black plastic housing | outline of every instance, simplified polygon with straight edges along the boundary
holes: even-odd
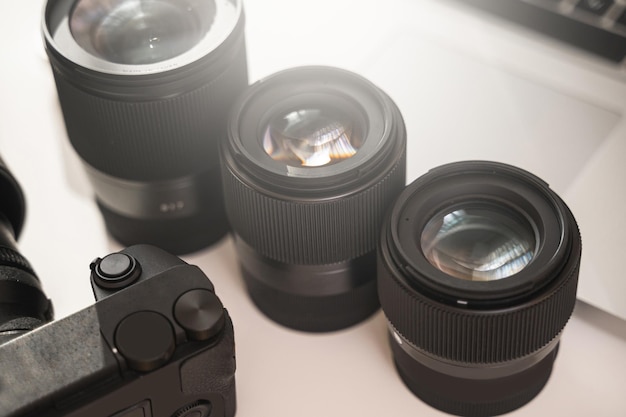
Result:
[[[199,268],[187,264],[175,256],[153,246],[137,245],[92,262],[92,284],[97,303],[68,317],[41,327],[0,346],[0,415],[8,417],[106,416],[125,417],[169,417],[186,415],[232,417],[236,410],[234,333],[231,320],[214,293],[214,287]],[[108,280],[126,283],[115,288],[100,286],[98,275],[106,276]],[[210,304],[196,303],[198,295]],[[118,259],[129,260],[127,265]]]
[[[401,114],[391,99],[372,83],[353,73],[329,67],[301,67],[277,73],[252,85],[233,107],[226,139],[222,143],[221,150],[226,208],[235,236],[239,260],[250,295],[259,308],[272,319],[286,326],[307,331],[328,331],[343,328],[361,321],[378,309],[375,279],[375,250],[380,224],[386,209],[405,184],[406,133]],[[294,167],[273,159],[264,150],[262,144],[262,130],[274,116],[305,107],[324,107],[330,104],[350,115],[365,134],[363,144],[356,154],[332,165],[316,167]]]
[[[581,239],[575,219],[565,203],[539,178],[518,168],[495,162],[469,161],[445,165],[432,170],[409,185],[397,199],[384,222],[378,252],[378,283],[381,306],[389,322],[392,349],[398,371],[409,388],[424,401],[443,411],[464,416],[489,416],[509,412],[527,403],[539,393],[549,378],[561,334],[574,308],[581,254]],[[442,209],[463,206],[477,201],[501,206],[524,217],[534,226],[538,244],[533,260],[522,270],[506,278],[490,281],[469,281],[450,276],[428,262],[420,244],[420,236],[427,222]]]
[[[43,33],[70,142],[83,161],[108,230],[122,244],[151,243],[177,254],[191,252],[215,242],[227,233],[228,226],[223,207],[217,141],[225,133],[225,122],[232,103],[248,84],[244,26],[245,21],[241,0],[230,1],[238,14],[230,32],[215,34],[223,38],[216,46],[201,42],[178,57],[149,65],[126,65],[104,62],[82,50],[72,36],[68,21],[76,0],[48,0],[43,19]]]
[[[12,339],[52,320],[53,314],[52,304],[43,291],[38,278],[33,269],[25,257],[20,253],[16,242],[21,232],[26,212],[26,202],[20,186],[0,157],[0,344]]]

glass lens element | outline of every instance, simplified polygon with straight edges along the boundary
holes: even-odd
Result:
[[[362,134],[356,129],[352,120],[347,117],[343,117],[337,112],[330,112],[319,109],[312,108],[294,111],[271,121],[265,132],[263,139],[263,148],[267,154],[277,161],[281,161],[290,166],[316,167],[330,165],[352,157],[362,145]]]
[[[492,281],[512,276],[526,267],[533,259],[537,245],[534,229],[528,221],[510,211],[494,206],[476,206],[439,213],[429,221],[421,235],[421,246],[424,254],[431,264],[447,274],[460,279],[478,281]]]
[[[90,0],[78,0],[70,17],[70,29],[73,37],[82,48],[93,55],[114,63],[136,65],[157,63],[177,56],[187,51],[197,44],[206,34],[212,25],[216,13],[215,0],[108,0],[104,1]]]

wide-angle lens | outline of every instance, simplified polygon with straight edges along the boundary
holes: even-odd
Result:
[[[524,405],[535,397],[548,381],[558,350],[561,334],[574,309],[581,254],[581,239],[575,219],[563,200],[540,179],[524,170],[497,162],[469,161],[445,165],[434,169],[408,185],[393,204],[383,224],[378,250],[378,285],[381,306],[388,320],[391,348],[398,373],[409,389],[428,404],[446,412],[463,416],[491,416],[506,413]]]
[[[404,186],[406,133],[400,112],[388,96],[368,81],[353,73],[329,67],[302,67],[277,73],[251,86],[233,108],[227,136],[221,146],[226,209],[234,232],[238,257],[249,294],[261,311],[278,323],[304,331],[329,331],[349,326],[363,320],[378,309],[375,273],[375,246],[385,209]]]
[[[123,244],[150,243],[176,254],[192,252],[216,242],[228,232],[229,228],[223,205],[217,140],[224,135],[230,106],[248,84],[242,0],[47,0],[42,29],[69,140],[83,162],[107,229],[114,238]]]

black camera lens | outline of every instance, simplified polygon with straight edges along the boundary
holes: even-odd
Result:
[[[33,329],[52,320],[53,315],[51,303],[42,290],[39,280],[26,258],[20,254],[16,242],[19,236],[23,225],[25,214],[25,201],[21,188],[0,157],[0,345]]]
[[[401,114],[391,99],[372,83],[350,72],[328,67],[301,67],[277,73],[252,85],[233,107],[226,137],[221,146],[225,202],[234,235],[243,276],[252,299],[268,317],[288,327],[308,331],[329,331],[346,327],[362,320],[378,309],[375,273],[375,247],[384,212],[404,186],[406,134]]]
[[[48,0],[43,21],[43,33],[70,142],[83,161],[108,231],[123,244],[150,243],[177,254],[194,251],[217,241],[229,231],[223,205],[218,152],[218,138],[224,135],[228,113],[234,100],[248,85],[244,33],[244,15],[241,0],[115,0],[103,2],[92,0]]]
[[[519,168],[495,162],[469,161],[445,165],[432,170],[409,185],[396,201],[384,221],[378,249],[378,279],[380,302],[389,324],[391,346],[397,370],[408,388],[425,402],[448,413],[465,416],[491,416],[509,412],[527,403],[541,391],[549,378],[558,349],[560,336],[574,308],[581,255],[581,239],[575,219],[565,203],[539,178]]]

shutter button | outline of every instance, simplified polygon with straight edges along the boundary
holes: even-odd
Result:
[[[141,273],[141,268],[135,259],[128,255],[121,253],[113,253],[106,256],[102,259],[96,259],[91,265],[93,279],[98,286],[105,289],[120,289],[128,286],[137,280]]]

